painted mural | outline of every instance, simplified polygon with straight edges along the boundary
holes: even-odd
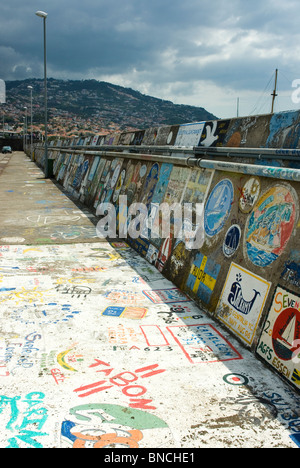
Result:
[[[300,297],[283,288],[278,286],[275,291],[272,304],[266,319],[256,352],[267,362],[289,381],[300,388]]]
[[[298,200],[295,191],[290,187],[278,184],[272,187],[264,193],[257,203],[248,219],[245,232],[246,251],[249,259],[254,265],[264,267],[271,265],[283,252],[293,232],[295,224],[298,218]]]
[[[200,300],[207,304],[209,304],[221,267],[221,265],[217,264],[212,260],[200,253],[198,253],[193,263],[186,285],[187,290],[199,297]]]
[[[229,258],[233,256],[236,252],[238,249],[240,245],[241,235],[241,230],[240,226],[236,225],[232,225],[228,230],[225,237],[223,245],[223,252],[225,256]]]
[[[216,185],[212,191],[209,196],[205,207],[204,222],[204,226],[206,234],[210,237],[212,237],[219,233],[223,227],[230,213],[232,206],[234,195],[234,190],[232,182],[228,179],[224,179]]]
[[[292,249],[290,253],[289,257],[284,266],[283,270],[281,274],[281,280],[286,282],[286,284],[290,286],[288,287],[293,287],[300,288],[300,252],[296,250]]]
[[[245,184],[242,189],[240,198],[239,202],[239,206],[240,210],[244,213],[250,213],[255,205],[260,194],[260,183],[259,179],[255,177],[251,177]]]
[[[271,285],[271,283],[236,264],[232,263],[230,267],[217,309],[218,318],[229,328],[235,333],[248,345],[252,344],[264,307]]]
[[[286,147],[293,148],[297,148],[299,144],[299,111],[292,111],[290,112],[278,113],[273,115],[270,122],[270,132],[266,143],[266,147],[271,147],[282,148]]]
[[[57,156],[54,165],[55,178],[75,198],[83,202],[94,211],[101,201],[109,201],[117,205],[120,195],[127,195],[128,206],[135,202],[144,203],[151,214],[137,239],[116,239],[124,240],[148,261],[149,267],[157,269],[204,309],[215,316],[245,345],[253,349],[262,332],[262,320],[270,313],[271,298],[277,288],[286,287],[296,296],[300,284],[299,203],[298,181],[285,182],[260,176],[230,174],[226,177],[218,171],[196,169],[165,162],[157,162],[149,156],[139,159],[124,158],[119,154],[115,159],[104,155],[94,157],[81,154],[73,154],[71,148],[69,153],[52,152]],[[101,136],[97,140],[98,145],[163,145],[170,146],[167,153],[174,157],[173,147],[267,147],[280,148],[279,155],[293,149],[289,155],[299,158],[299,111],[262,116],[254,116],[210,122],[195,122],[181,125],[165,126]],[[201,242],[195,247],[187,236],[175,237],[174,226],[178,220],[176,213],[171,216],[170,234],[166,238],[162,236],[162,219],[160,207],[163,202],[170,207],[175,203],[191,204],[192,208],[181,221],[186,233],[200,232]],[[101,310],[102,317],[135,319],[133,315],[143,314],[138,305],[119,305],[114,303]],[[74,234],[74,229],[61,226],[51,241]],[[124,224],[126,217],[126,206],[120,212],[117,207],[117,227]],[[195,203],[202,207],[202,216],[197,224],[195,220]],[[277,159],[267,162],[278,167],[287,165],[286,161]],[[153,238],[147,236],[153,226],[158,235]],[[75,138],[72,143],[75,149],[80,140]],[[290,167],[296,167],[298,162],[290,160]],[[148,274],[144,272],[140,277],[149,279]],[[97,139],[91,139],[93,150]],[[147,320],[148,312],[142,319]]]
[[[206,122],[203,129],[199,143],[199,146],[209,147],[218,146],[222,146],[228,130],[231,120],[220,120],[218,121]]]
[[[201,122],[197,123],[190,123],[181,125],[179,128],[176,139],[174,145],[175,146],[183,147],[188,146],[198,146],[202,133],[202,132],[204,128],[205,122]]]

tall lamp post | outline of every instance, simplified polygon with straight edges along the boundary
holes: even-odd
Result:
[[[31,155],[31,162],[33,159],[33,128],[32,130],[33,123],[32,106],[32,95],[33,87],[31,86],[27,86],[27,87],[30,91],[30,95],[31,111],[31,151],[30,149]]]
[[[25,115],[23,118],[23,150],[25,153]]]
[[[47,19],[48,14],[42,11],[37,11],[36,14],[39,17],[43,18],[44,41],[44,92],[45,98],[44,96],[45,102],[45,165],[44,170],[45,178],[48,178],[49,173],[48,170],[48,144],[47,115],[47,70],[46,49],[46,17]]]
[[[24,129],[24,150],[26,153],[27,149],[27,107],[25,106],[24,108],[25,112]]]

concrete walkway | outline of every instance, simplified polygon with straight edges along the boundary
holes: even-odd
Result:
[[[84,447],[170,448],[277,447],[297,448],[300,443],[300,398],[296,393],[225,330],[204,313],[156,270],[124,243],[116,244],[100,241],[96,235],[93,216],[86,210],[82,210],[50,180],[44,180],[42,172],[22,153],[15,153],[7,159],[0,177],[0,310],[1,317],[0,366],[0,446],[37,448]]]

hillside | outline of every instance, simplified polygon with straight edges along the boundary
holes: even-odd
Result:
[[[172,102],[141,94],[140,92],[105,82],[93,80],[74,81],[70,80],[66,81],[53,79],[48,79],[48,96],[49,126],[50,132],[55,133],[68,132],[66,133],[83,132],[100,133],[106,130],[140,129],[158,125],[177,124],[195,121],[217,119],[203,108],[184,105],[177,105]],[[21,81],[10,81],[6,83],[7,95],[7,102],[4,107],[5,115],[5,122],[15,126],[23,122],[24,112],[24,106],[28,107],[28,116],[30,111],[30,93],[27,88],[30,84],[33,88],[33,124],[42,126],[44,119],[43,115],[44,109],[44,80],[31,79]]]

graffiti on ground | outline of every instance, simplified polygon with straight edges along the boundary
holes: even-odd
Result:
[[[71,408],[68,415],[62,423],[61,428],[61,448],[112,448],[117,446],[121,448],[139,448],[155,446],[163,446],[173,441],[173,439],[169,428],[163,420],[156,416],[144,411],[112,404],[91,403],[87,405],[82,405]]]
[[[48,436],[48,434],[42,430],[48,418],[48,411],[43,402],[45,395],[40,392],[33,392],[27,394],[24,398],[17,396],[12,397],[4,395],[0,395],[0,418],[2,430],[1,438],[6,440],[7,445],[6,448],[43,448],[43,444],[41,438]]]

